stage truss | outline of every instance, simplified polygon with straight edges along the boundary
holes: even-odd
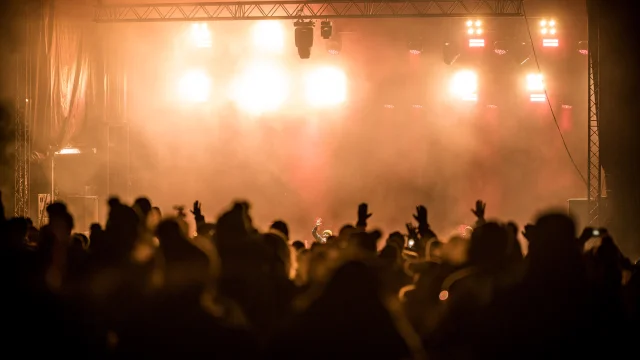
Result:
[[[357,18],[430,18],[453,17],[523,17],[523,0],[415,0],[405,1],[391,0],[355,1],[347,0],[273,1],[200,2],[177,4],[134,4],[102,5],[95,7],[94,22],[152,22],[185,21],[244,20],[260,20],[271,19],[275,20]]]
[[[588,144],[588,173],[587,177],[588,205],[588,224],[593,227],[601,226],[602,205],[603,171],[600,161],[599,136],[599,104],[600,92],[599,61],[599,21],[597,8],[598,0],[594,1],[587,1],[589,15],[588,34]]]

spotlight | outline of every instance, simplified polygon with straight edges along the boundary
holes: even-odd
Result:
[[[532,74],[528,74],[526,78],[527,90],[532,91],[544,91],[544,86],[543,75],[539,73],[530,73]]]
[[[310,58],[311,53],[311,49],[313,45],[313,31],[315,24],[313,21],[298,20],[294,22],[295,32],[295,44],[298,50],[299,57],[302,59],[306,59]]]
[[[543,47],[558,47],[558,39],[554,37],[557,33],[556,24],[556,20],[551,20],[543,19],[540,23],[540,33],[546,38],[543,38]],[[553,38],[548,38],[547,36],[551,36]]]
[[[477,75],[475,72],[467,70],[463,70],[456,73],[453,77],[450,84],[450,91],[453,96],[462,100],[467,101],[477,101],[478,80]]]
[[[211,33],[206,23],[194,23],[191,27],[191,38],[197,48],[210,48],[212,45],[212,38]]]
[[[332,25],[331,21],[327,20],[321,22],[321,35],[323,39],[327,40],[331,38],[332,34]]]
[[[347,93],[347,80],[346,75],[341,69],[333,67],[321,67],[308,74],[305,78],[305,95],[308,104],[314,107],[332,107],[340,104],[346,101]]]
[[[483,23],[479,20],[475,20],[475,21],[471,20],[467,20],[466,24],[467,28],[467,34],[471,35],[475,35],[473,34],[479,35],[483,33],[482,24]]]
[[[409,41],[408,45],[409,49],[409,52],[414,55],[418,55],[419,53],[420,55],[423,50],[422,38],[414,38],[410,40]]]
[[[334,55],[339,55],[341,51],[342,45],[341,35],[338,33],[331,37],[333,38],[328,40],[326,46],[329,53],[329,54]]]
[[[508,53],[509,49],[508,42],[504,41],[497,41],[495,42],[494,43],[494,52],[499,55],[504,55]]]
[[[443,46],[443,60],[447,65],[451,65],[457,60],[460,55],[460,51],[459,46],[454,43],[449,42],[445,42]]]
[[[178,93],[184,102],[199,103],[206,102],[209,98],[211,85],[211,81],[206,72],[199,70],[194,70],[186,73],[179,81],[178,88]]]
[[[270,20],[263,20],[254,24],[252,31],[253,40],[254,46],[260,50],[265,52],[278,53],[282,51],[284,47],[284,39],[285,37],[282,22]]]
[[[578,44],[578,52],[583,55],[588,55],[588,41],[580,41]]]

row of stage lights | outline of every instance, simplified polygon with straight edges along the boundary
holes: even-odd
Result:
[[[281,23],[277,21],[259,21],[254,29],[254,36],[257,40],[258,45],[265,45],[281,50],[284,46],[284,30]],[[314,30],[317,22],[310,20],[296,20],[294,24],[294,35],[296,48],[301,59],[308,59],[311,55],[311,50],[314,44]],[[339,33],[335,35],[332,22],[324,19],[320,24],[320,35],[326,42],[327,51],[333,55],[339,55],[342,49],[342,41]],[[465,21],[468,46],[472,48],[485,48],[485,40],[482,36],[485,32],[482,19],[469,19]],[[542,19],[539,23],[539,33],[542,37],[541,42],[542,47],[559,47],[558,30],[556,19]],[[192,31],[192,37],[198,47],[211,47],[212,42],[211,35],[206,23],[193,24]],[[493,43],[494,51],[500,55],[505,55],[519,45],[527,45],[521,41],[514,45],[509,42],[498,40]],[[420,38],[409,40],[409,52],[416,55],[422,52],[422,42]],[[588,52],[588,41],[579,41],[577,51],[585,56]],[[446,42],[445,46],[450,51],[455,47],[453,42]]]
[[[477,73],[471,70],[460,70],[453,75],[450,82],[449,89],[450,93],[454,99],[469,102],[478,102],[479,83]],[[526,89],[530,102],[546,102],[547,98],[546,97],[545,85],[543,75],[539,73],[529,73],[525,78]]]
[[[285,68],[269,62],[257,62],[248,66],[243,73],[232,81],[229,87],[216,87],[216,99],[225,95],[241,109],[252,114],[261,114],[278,110],[290,97],[294,92],[290,79]],[[303,77],[302,92],[307,105],[314,108],[330,108],[338,106],[346,101],[347,95],[347,78],[344,72],[339,68],[330,66],[321,66],[310,71]],[[186,103],[204,103],[211,100],[214,89],[213,81],[207,72],[203,68],[189,71],[183,75],[178,84],[178,93],[182,101]]]
[[[277,61],[272,61],[267,58],[258,60],[248,64],[241,74],[233,79],[227,87],[215,84],[208,71],[201,67],[188,70],[178,81],[177,94],[183,103],[205,103],[214,98],[226,97],[242,110],[252,114],[261,114],[277,110],[296,92],[292,84],[293,77],[289,76],[289,71]],[[301,93],[307,105],[314,108],[331,108],[344,103],[347,97],[347,77],[340,68],[332,66],[319,66],[309,70],[302,76]],[[254,47],[266,54],[283,53],[285,36],[283,24],[278,21],[257,21],[252,28],[252,38]],[[198,48],[211,48],[213,44],[213,34],[206,23],[193,23],[189,35],[192,45]],[[296,44],[301,57],[310,55],[310,46],[307,41],[313,42],[312,26],[308,27],[306,22],[302,25],[296,21]],[[333,30],[330,22],[324,20],[321,24],[321,36],[327,40],[332,38]],[[327,45],[329,53],[336,55],[340,52],[340,42],[329,41]]]
[[[541,36],[540,46],[547,48],[557,48],[560,44],[558,37],[558,32],[557,21],[554,19],[542,19],[539,23],[539,33]],[[483,34],[485,33],[482,20],[476,19],[470,19],[465,22],[466,28],[466,40],[469,48],[484,48],[486,44]],[[519,53],[523,58],[519,60],[522,63],[528,59],[530,49],[530,45],[522,41],[508,41],[498,40],[493,43],[494,52],[499,55],[505,55],[510,52]],[[460,48],[455,41],[448,41],[444,43],[445,62],[449,64],[453,63],[460,54]],[[416,55],[422,53],[422,45],[420,39],[413,39],[409,41],[409,52]],[[588,41],[578,41],[577,51],[584,56],[588,54]]]

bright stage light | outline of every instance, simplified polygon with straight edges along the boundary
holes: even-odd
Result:
[[[557,38],[554,37],[557,33],[556,24],[556,20],[542,20],[540,23],[540,32],[544,37],[542,46],[547,47],[558,47],[559,43]],[[551,36],[551,38],[547,38],[547,36]]]
[[[456,73],[453,77],[450,84],[450,90],[451,94],[457,98],[464,100],[473,101],[477,101],[478,80],[477,75],[474,71],[464,70]]]
[[[282,67],[267,63],[259,63],[250,65],[241,76],[234,82],[232,90],[232,97],[237,106],[248,113],[255,114],[259,114],[276,110],[284,103],[289,95],[289,80],[285,71]]]
[[[305,83],[305,93],[307,102],[312,106],[317,107],[323,107],[334,106],[342,103],[346,100],[347,92],[347,83],[346,74],[340,69],[333,67],[323,67],[313,71],[306,76]]]
[[[196,47],[203,48],[207,48],[212,46],[212,38],[211,33],[206,23],[194,23],[191,27],[191,38]]]
[[[267,52],[279,52],[283,51],[285,38],[283,26],[281,22],[272,20],[264,20],[256,22],[253,28],[253,42],[257,49]]]
[[[194,70],[185,74],[180,80],[178,86],[179,95],[185,102],[194,102],[198,103],[207,101],[209,98],[211,82],[208,76],[204,71],[198,70]]]
[[[527,90],[532,91],[543,91],[545,87],[544,86],[544,82],[542,74],[536,73],[534,74],[528,74],[526,78],[527,83]]]

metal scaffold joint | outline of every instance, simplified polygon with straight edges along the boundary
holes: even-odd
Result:
[[[135,4],[99,5],[95,7],[94,21],[102,23],[131,22],[209,21],[220,20],[260,20],[271,19],[275,20],[355,18],[431,18],[454,17],[524,17],[523,0],[418,0],[402,1],[394,0],[352,1],[348,0],[304,1],[268,1],[200,2],[177,4]]]

